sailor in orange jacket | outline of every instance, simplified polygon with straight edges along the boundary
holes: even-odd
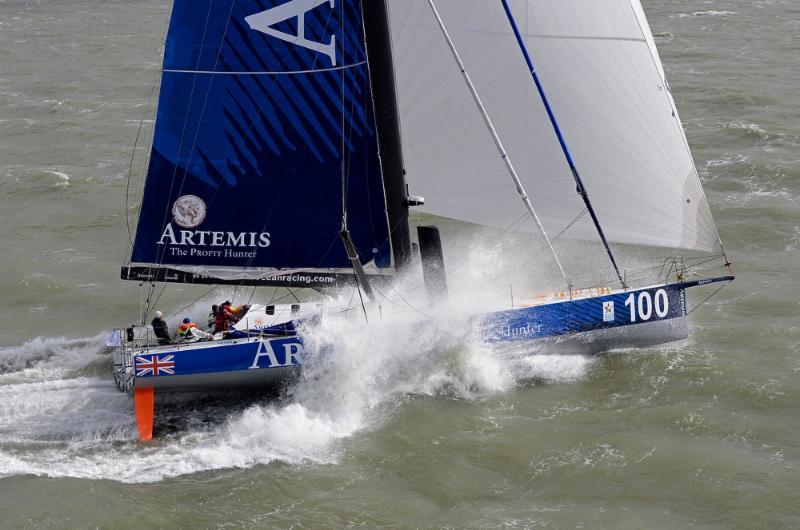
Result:
[[[249,310],[250,306],[248,305],[237,306],[233,307],[230,301],[225,301],[220,307],[220,309],[224,309],[229,314],[229,318],[232,322],[236,322],[240,320],[243,315]]]
[[[178,329],[178,336],[179,342],[186,343],[196,342],[204,340],[211,340],[212,335],[201,330],[197,326],[189,317],[183,318],[183,322]]]

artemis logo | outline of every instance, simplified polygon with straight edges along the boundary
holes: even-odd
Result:
[[[176,224],[185,228],[193,228],[198,226],[205,220],[207,209],[206,205],[202,199],[193,195],[185,195],[180,197],[174,202],[172,210],[173,218]]]
[[[281,40],[328,56],[333,66],[336,66],[335,43],[335,35],[331,35],[330,40],[327,44],[305,39],[305,17],[306,13],[320,6],[325,0],[291,0],[283,4],[258,13],[245,17],[245,21],[249,24],[250,28]],[[295,35],[276,30],[272,26],[296,17],[297,34]],[[331,9],[335,8],[335,0],[326,0]]]
[[[272,341],[261,339],[255,356],[252,364],[248,369],[268,368],[272,368],[284,366],[302,365],[303,344],[299,342],[290,342],[282,344],[283,352],[276,351],[274,346],[278,346],[278,344],[273,345]],[[266,358],[267,362],[263,363],[261,358]]]
[[[269,232],[233,232],[180,230],[176,232],[170,222],[165,228],[157,244],[162,245],[198,247],[238,247],[267,248],[271,244]]]

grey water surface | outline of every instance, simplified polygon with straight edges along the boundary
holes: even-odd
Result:
[[[147,446],[136,443],[131,401],[113,387],[104,341],[109,329],[135,321],[141,302],[139,286],[117,279],[127,249],[126,192],[134,142],[145,151],[154,108],[154,92],[170,5],[166,0],[0,0],[0,441],[0,527],[385,527],[800,528],[800,131],[800,5],[794,0],[644,0],[645,6],[720,233],[737,271],[737,280],[692,315],[689,340],[664,347],[589,357],[518,351],[512,362],[464,340],[458,322],[444,321],[433,336],[399,326],[327,329],[338,336],[339,363],[320,380],[304,379],[282,400],[235,398],[222,402],[201,396],[172,404],[159,419],[157,440]],[[176,318],[186,311],[199,316],[213,296],[251,296],[171,285],[158,299],[159,307]],[[475,276],[499,263],[478,247],[471,261]],[[136,156],[133,175],[141,176],[143,156]],[[135,197],[142,183],[133,178],[130,192]]]

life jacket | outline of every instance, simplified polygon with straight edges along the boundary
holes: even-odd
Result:
[[[216,315],[215,322],[215,332],[226,331],[228,328],[228,323],[230,315],[223,307],[220,307]]]
[[[239,321],[239,314],[242,310],[242,307],[234,307],[229,304],[223,304],[220,308],[225,314],[228,321],[235,323]]]
[[[190,335],[190,330],[197,327],[195,323],[191,322],[189,323],[185,323],[180,325],[178,329],[179,336],[186,337]]]

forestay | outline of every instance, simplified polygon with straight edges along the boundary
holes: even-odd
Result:
[[[350,233],[362,261],[374,268],[391,267],[391,249],[375,127],[360,2],[347,2],[295,0],[278,4],[253,0],[175,0],[168,34],[154,141],[132,257],[133,264],[173,270],[161,278],[170,281],[193,281],[200,275],[226,280],[263,279],[276,271],[288,278],[297,270],[350,271],[351,265],[339,235],[345,209]]]
[[[516,0],[509,3],[603,229],[610,241],[715,252],[722,249],[663,71],[651,33],[638,0]],[[407,178],[415,194],[426,196],[425,211],[498,228],[513,227],[523,210],[520,202],[426,2],[390,2],[390,9]],[[436,5],[548,232],[558,234],[584,209],[573,179],[500,2],[480,0],[436,0]],[[598,234],[590,222],[572,226],[564,236],[596,240]],[[530,223],[519,227],[533,231],[536,226]]]

